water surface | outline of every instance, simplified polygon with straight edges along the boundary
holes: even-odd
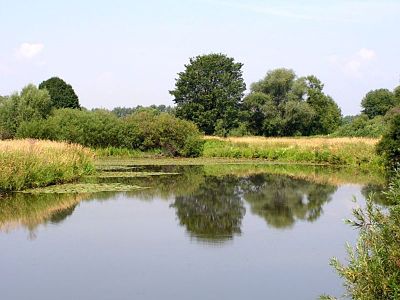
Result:
[[[199,166],[188,167],[147,167],[151,171],[178,171],[178,175],[151,176],[143,178],[108,178],[95,180],[120,182],[149,187],[135,192],[82,194],[16,194],[0,201],[0,299],[14,300],[31,299],[229,299],[313,299],[324,293],[339,295],[343,292],[341,281],[328,264],[332,256],[345,257],[345,241],[354,242],[358,232],[343,223],[343,219],[351,217],[352,196],[362,200],[370,186],[342,183],[336,184],[290,176],[260,172],[210,172]]]

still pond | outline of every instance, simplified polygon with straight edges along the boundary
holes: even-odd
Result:
[[[135,299],[200,299],[204,300],[239,299],[316,299],[323,293],[339,295],[343,292],[341,280],[329,265],[330,258],[334,256],[345,259],[345,242],[355,243],[358,232],[342,222],[351,216],[351,211],[357,204],[351,200],[355,197],[361,203],[369,190],[377,188],[374,180],[361,182],[338,177],[335,170],[297,170],[294,175],[274,167],[273,172],[252,166],[243,167],[193,166],[157,166],[137,167],[126,165],[117,167],[104,167],[101,176],[84,179],[85,184],[97,183],[132,185],[146,188],[126,192],[66,193],[17,193],[0,198],[0,299],[8,300]]]

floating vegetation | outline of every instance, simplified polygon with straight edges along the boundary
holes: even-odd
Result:
[[[42,193],[56,193],[60,194],[67,193],[85,193],[108,192],[124,192],[133,191],[141,189],[145,189],[147,187],[142,187],[133,185],[129,185],[118,183],[75,183],[71,184],[67,184],[57,185],[41,188],[31,189],[22,191],[22,193],[29,193],[33,194]]]
[[[180,173],[159,172],[102,172],[100,173],[95,175],[87,176],[87,177],[108,178],[132,178],[141,177],[158,176],[169,175],[167,176],[174,175],[179,175]]]
[[[104,165],[104,166],[99,165],[95,168],[99,171],[108,172],[119,172],[123,171],[126,172],[130,172],[134,170],[140,169],[140,167],[134,166],[128,166],[112,165],[108,166]]]

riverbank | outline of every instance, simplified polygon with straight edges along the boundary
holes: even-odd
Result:
[[[247,137],[230,137],[226,138],[214,137],[205,137],[206,142],[204,144],[203,157],[211,157],[263,159],[270,161],[290,163],[301,163],[351,166],[363,168],[379,168],[382,159],[375,154],[375,147],[380,139],[364,138],[341,138],[319,137],[283,138]]]
[[[59,142],[43,141],[26,139],[24,140],[12,140],[0,141],[0,192],[19,190],[44,186],[59,183],[68,182],[90,173],[94,170],[93,157],[92,152],[88,149],[76,144],[70,144]]]
[[[204,138],[204,148],[200,157],[197,158],[175,159],[173,163],[180,164],[209,164],[234,161],[240,163],[243,161],[254,160],[258,163],[266,161],[277,163],[300,164],[344,166],[349,166],[367,170],[377,170],[382,168],[382,160],[375,152],[375,147],[380,139],[366,138],[341,138],[319,137],[279,138],[253,137],[230,137],[226,138],[206,136]],[[161,151],[143,152],[126,149],[109,147],[107,148],[94,150],[98,158],[110,157],[139,159],[141,161],[149,160],[150,165],[155,158],[158,164],[163,164],[166,158]]]

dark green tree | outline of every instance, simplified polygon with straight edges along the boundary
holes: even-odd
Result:
[[[306,91],[305,98],[308,105],[315,111],[314,116],[312,121],[310,125],[308,134],[314,135],[317,134],[327,134],[332,132],[338,128],[341,122],[341,110],[335,102],[331,97],[323,93],[323,88],[324,86],[320,80],[316,76],[311,75],[304,78],[306,86]]]
[[[395,96],[392,92],[387,89],[379,89],[368,92],[361,102],[361,105],[363,109],[363,113],[365,113],[369,118],[373,118],[380,115],[384,115],[392,108],[397,104]]]
[[[396,99],[396,103],[399,104],[400,104],[400,85],[394,89],[394,92],[393,92]]]
[[[209,54],[195,57],[190,59],[190,63],[185,66],[185,71],[178,73],[178,79],[176,80],[175,87],[170,93],[174,98],[174,102],[177,104],[176,115],[184,119],[192,121],[198,125],[201,130],[208,134],[214,134],[216,125],[228,131],[232,128],[236,127],[239,121],[240,108],[244,91],[246,87],[242,77],[242,64],[235,62],[233,58],[228,57],[223,54]]]
[[[43,82],[39,85],[39,89],[47,89],[50,95],[53,105],[53,107],[58,108],[80,108],[79,99],[71,85],[68,84],[63,80],[57,77],[53,77]]]

